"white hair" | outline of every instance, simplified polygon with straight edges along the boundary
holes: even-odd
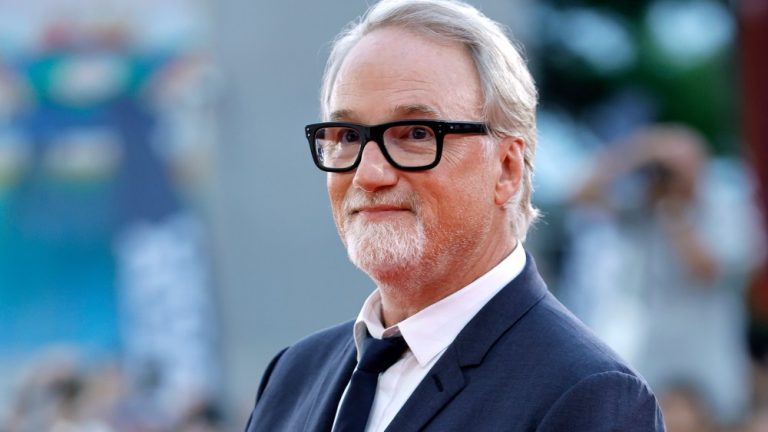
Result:
[[[523,241],[530,226],[538,216],[538,212],[531,203],[533,170],[536,144],[536,117],[537,91],[533,80],[520,52],[505,34],[501,26],[468,4],[454,0],[382,0],[374,5],[358,20],[351,23],[336,37],[325,69],[321,91],[321,109],[323,118],[327,119],[330,111],[329,103],[337,75],[345,58],[358,41],[374,30],[384,27],[399,27],[432,38],[457,42],[467,46],[479,74],[483,96],[483,117],[495,137],[519,136],[525,141],[522,183],[517,192],[505,205],[512,230],[518,240]]]

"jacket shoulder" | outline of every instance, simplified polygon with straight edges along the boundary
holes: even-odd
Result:
[[[312,412],[318,412],[322,415],[327,414],[322,410],[318,411],[317,405],[328,395],[341,391],[354,365],[354,346],[352,332],[353,321],[349,321],[312,334],[303,338],[277,354],[271,361],[264,374],[258,391],[257,400],[247,426],[246,431],[303,430]]]
[[[349,321],[321,330],[304,337],[282,351],[278,354],[279,359],[273,367],[273,369],[282,369],[297,367],[303,370],[314,370],[311,368],[320,366],[328,361],[330,352],[344,348],[353,341],[352,330],[354,321]]]
[[[616,371],[610,371],[589,375],[567,390],[550,408],[536,429],[542,432],[567,430],[596,432],[603,431],[649,432],[654,431],[663,432],[665,428],[661,411],[655,398],[645,382],[638,376]]]
[[[596,336],[591,330],[573,315],[552,295],[548,293],[519,324],[518,334],[528,335],[514,341],[518,348],[521,341],[526,345],[534,365],[530,371],[530,384],[540,384],[536,392],[542,401],[548,401],[536,408],[540,430],[606,431],[611,430],[634,431],[664,431],[663,422],[656,398],[646,381],[616,353]]]
[[[520,323],[524,326],[528,324],[534,329],[531,334],[540,340],[541,354],[548,357],[550,362],[555,364],[566,372],[573,373],[576,380],[595,373],[615,371],[634,376],[640,376],[637,372],[627,364],[624,360],[566,308],[552,295],[548,294],[536,307],[532,309],[529,318]]]
[[[296,342],[288,348],[287,355],[293,351],[298,351],[313,350],[320,346],[328,347],[328,344],[341,344],[346,343],[353,338],[353,329],[354,321],[350,320],[318,331],[304,337]]]

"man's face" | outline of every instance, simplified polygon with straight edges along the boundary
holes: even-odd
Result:
[[[491,136],[469,135],[446,135],[441,163],[431,170],[414,172],[399,171],[388,163],[375,143],[366,144],[358,169],[347,173],[328,173],[327,184],[336,224],[352,261],[381,284],[396,284],[405,278],[416,278],[421,274],[448,274],[455,265],[473,265],[482,259],[500,224],[506,224],[504,212],[494,200],[494,185],[501,169],[496,152],[487,150],[485,146]],[[481,119],[482,97],[479,78],[469,53],[459,44],[441,43],[399,28],[383,28],[368,34],[348,54],[337,77],[330,99],[330,120],[354,122],[370,125],[405,119],[430,119],[476,121]]]

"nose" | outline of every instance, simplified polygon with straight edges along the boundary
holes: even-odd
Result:
[[[353,180],[353,185],[367,192],[374,192],[380,189],[392,186],[396,184],[398,179],[398,171],[385,158],[378,144],[374,141],[370,141],[364,146],[361,157],[361,161],[356,169]]]

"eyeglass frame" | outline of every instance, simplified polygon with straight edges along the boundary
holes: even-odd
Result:
[[[454,134],[476,134],[485,135],[489,133],[489,127],[483,122],[430,120],[424,119],[410,119],[384,123],[376,125],[368,125],[346,122],[323,122],[306,125],[305,132],[315,164],[320,170],[328,172],[347,172],[355,170],[360,164],[365,146],[372,141],[376,143],[388,163],[399,170],[408,171],[422,171],[431,169],[438,165],[441,159],[444,139],[445,135]],[[410,125],[420,125],[429,127],[435,133],[435,160],[430,164],[411,167],[398,164],[388,152],[384,143],[384,134],[386,130],[392,127]],[[324,167],[320,162],[315,144],[315,136],[318,130],[333,127],[343,127],[353,129],[361,135],[361,143],[356,159],[349,167],[339,168]]]

